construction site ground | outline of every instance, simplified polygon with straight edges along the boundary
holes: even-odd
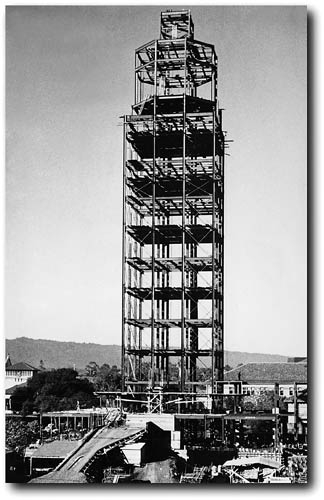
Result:
[[[134,480],[146,481],[150,481],[152,483],[179,483],[179,477],[175,476],[176,468],[176,463],[174,458],[170,458],[162,461],[153,462],[145,464],[145,466],[136,468],[134,472]]]

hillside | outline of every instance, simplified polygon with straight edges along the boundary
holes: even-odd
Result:
[[[100,366],[105,363],[120,366],[120,346],[116,345],[104,345],[89,343],[64,342],[41,339],[34,339],[23,337],[13,339],[6,339],[6,354],[10,354],[12,363],[23,361],[27,362],[36,367],[40,365],[40,360],[43,360],[45,368],[53,368],[72,367],[75,365],[76,369],[83,369],[89,362],[94,361]]]
[[[288,357],[274,354],[254,353],[234,351],[225,351],[224,360],[225,367],[227,364],[233,368],[234,368],[239,364],[245,364],[249,362],[286,362]]]
[[[120,366],[121,348],[119,345],[105,345],[89,343],[64,342],[41,339],[34,339],[23,337],[14,339],[6,339],[6,354],[10,354],[11,361],[14,363],[24,361],[38,368],[41,360],[43,360],[45,368],[75,367],[82,370],[89,362],[94,361],[100,366],[105,363]],[[225,365],[227,364],[234,368],[240,363],[255,362],[283,362],[287,361],[287,357],[278,355],[232,351],[225,351]]]

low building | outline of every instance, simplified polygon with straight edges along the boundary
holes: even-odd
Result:
[[[255,483],[264,482],[267,477],[273,475],[276,470],[280,469],[281,464],[278,461],[263,457],[259,454],[254,457],[240,458],[229,460],[223,464],[223,469],[227,471],[232,483]]]
[[[5,389],[8,389],[14,386],[25,384],[33,375],[39,371],[38,369],[29,364],[25,362],[19,362],[12,365],[9,354],[6,359],[5,368]]]
[[[21,454],[14,450],[6,448],[5,453],[5,475],[6,483],[26,483],[26,478],[24,472],[24,463]]]
[[[27,383],[26,382],[21,384],[15,385],[5,390],[5,408],[6,414],[12,414],[11,398],[16,389],[22,387],[26,387]]]
[[[228,394],[236,394],[234,387],[238,380],[241,384],[240,391],[242,395],[259,397],[272,391],[276,390],[278,398],[287,405],[287,411],[288,419],[286,427],[287,433],[294,436],[294,440],[306,443],[307,439],[307,358],[292,358],[298,361],[280,362],[271,362],[249,363],[239,366],[225,373],[225,379],[227,382],[225,388]]]
[[[273,389],[275,384],[279,384],[279,395],[283,397],[290,397],[294,395],[295,385],[298,384],[298,392],[301,392],[307,388],[307,361],[295,363],[291,362],[253,362],[244,364],[226,372],[225,379],[229,383],[226,387],[227,392],[232,395],[230,382],[238,381],[242,381],[242,394],[249,395],[255,395],[263,393]]]
[[[60,440],[62,441],[54,441],[43,444],[39,446],[33,445],[27,448],[24,456],[26,464],[26,469],[29,469],[29,477],[37,477],[53,470],[70,454],[80,445],[80,441]]]
[[[8,354],[5,363],[5,408],[6,414],[12,414],[11,403],[11,399],[12,395],[18,387],[22,387],[26,386],[28,379],[32,378],[34,374],[40,370],[27,363],[23,362],[12,364],[11,360]]]
[[[288,419],[287,428],[288,432],[296,434],[296,440],[305,443],[307,442],[307,388],[294,396],[288,399]]]

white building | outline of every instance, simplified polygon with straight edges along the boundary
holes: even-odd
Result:
[[[9,354],[6,359],[5,366],[5,392],[6,390],[5,399],[5,405],[6,411],[11,411],[11,396],[17,386],[20,386],[27,383],[28,378],[29,379],[39,370],[25,362],[20,362],[12,365]]]

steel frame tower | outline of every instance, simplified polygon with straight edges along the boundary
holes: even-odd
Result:
[[[123,191],[123,285],[122,359],[123,388],[139,393],[158,386],[167,391],[175,384],[174,372],[179,393],[195,392],[197,385],[197,366],[210,366],[212,375],[209,381],[214,392],[217,380],[223,380],[223,291],[224,217],[224,135],[222,129],[222,116],[217,97],[217,59],[214,46],[194,39],[194,27],[190,10],[161,12],[160,39],[149,42],[135,50],[135,99],[131,115],[124,116]]]

